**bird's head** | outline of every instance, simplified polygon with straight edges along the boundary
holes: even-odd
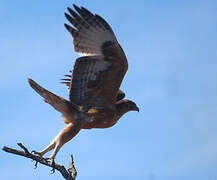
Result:
[[[131,111],[135,111],[139,112],[139,109],[135,102],[132,101],[127,99],[122,100],[118,101],[116,105],[117,105],[117,108],[121,111],[125,111],[126,112]]]

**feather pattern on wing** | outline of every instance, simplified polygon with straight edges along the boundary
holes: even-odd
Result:
[[[101,48],[104,43],[108,41],[117,42],[116,38],[111,28],[104,19],[97,15],[92,14],[91,12],[86,9],[82,7],[80,8],[75,5],[74,6],[74,7],[77,12],[73,11],[72,9],[68,8],[70,15],[66,13],[65,14],[65,15],[68,20],[75,28],[72,27],[66,24],[65,25],[65,26],[69,32],[70,32],[74,39],[73,42],[75,51],[80,55],[102,55]]]
[[[85,56],[87,57],[82,57],[77,59],[74,65],[72,76],[70,91],[70,101],[71,101],[79,105],[82,105],[84,100],[88,98],[88,94],[90,95],[91,88],[94,86],[94,88],[95,88],[101,84],[103,80],[103,75],[102,73],[106,71],[111,64],[111,63],[101,60],[104,58],[101,56]]]
[[[115,36],[111,28],[105,20],[99,16],[93,14],[89,11],[82,7],[80,8],[74,5],[76,12],[69,8],[68,9],[70,14],[64,14],[69,21],[74,27],[65,24],[65,26],[70,33],[73,37],[74,48],[77,53],[87,55],[77,59],[73,68],[72,75],[65,75],[69,78],[62,79],[64,84],[66,84],[70,90],[69,97],[71,102],[80,105],[88,107],[97,107],[110,106],[114,104],[116,100],[122,98],[123,96],[118,96],[120,85],[127,70],[128,66],[127,60],[125,55],[121,47],[117,41]]]

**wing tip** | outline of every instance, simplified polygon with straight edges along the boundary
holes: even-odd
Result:
[[[64,25],[68,32],[69,31],[73,36],[73,34],[75,31],[71,26],[65,23],[64,24]]]
[[[69,14],[65,12],[64,15],[65,17],[69,16]]]
[[[67,9],[69,12],[73,10],[69,7],[67,7]]]
[[[65,16],[68,21],[72,24],[73,23],[73,19],[68,13],[64,13]]]
[[[80,8],[75,4],[73,4],[74,9],[77,9],[75,10],[79,9],[80,11]]]
[[[67,7],[68,12],[74,17],[78,17],[78,14],[73,10],[69,7]]]

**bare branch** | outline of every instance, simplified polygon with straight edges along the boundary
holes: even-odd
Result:
[[[74,165],[74,160],[72,154],[71,154],[70,158],[69,167],[68,171],[70,172],[71,176],[75,179],[77,175],[77,173],[76,169]]]
[[[18,147],[19,145],[23,150],[23,151],[11,148],[5,146],[1,149],[4,150],[6,152],[18,155],[23,156],[27,158],[29,158],[35,161],[40,163],[46,166],[52,167],[53,169],[59,171],[66,180],[75,180],[77,173],[77,172],[74,165],[73,157],[71,154],[70,160],[69,167],[68,171],[63,165],[60,165],[55,163],[51,163],[44,158],[42,157],[40,157],[29,152],[27,148],[23,145],[21,144],[23,143],[18,143]],[[37,168],[37,165],[36,166]]]

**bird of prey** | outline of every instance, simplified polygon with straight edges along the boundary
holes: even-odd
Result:
[[[69,101],[52,93],[39,85],[31,79],[28,79],[30,85],[37,93],[43,97],[45,102],[49,104],[62,114],[62,120],[67,124],[57,135],[46,148],[39,152],[35,151],[33,152],[42,157],[44,154],[53,149],[52,154],[46,159],[54,160],[57,153],[63,145],[74,137],[81,129],[104,128],[108,128],[114,125],[121,117],[123,115],[129,111],[139,111],[139,109],[135,103],[131,100],[123,99],[125,96],[124,92],[119,89],[124,76],[128,68],[128,63],[124,52],[118,42],[113,31],[108,23],[100,16],[92,13],[85,8],[74,5],[74,10],[68,8],[69,14],[65,13],[66,18],[70,22],[72,26],[65,24],[66,29],[69,31],[73,38],[74,49],[81,57],[77,58],[70,75],[64,75],[69,78],[62,79],[64,84],[69,88]]]

